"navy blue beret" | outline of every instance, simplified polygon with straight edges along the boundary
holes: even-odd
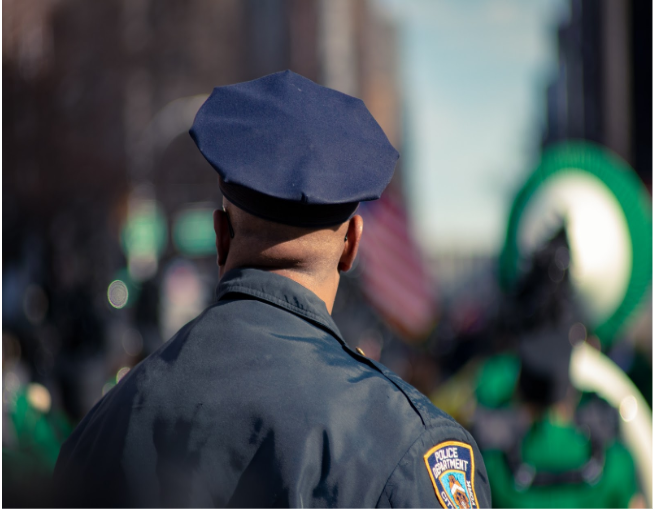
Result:
[[[359,202],[378,199],[392,177],[399,155],[361,100],[317,84],[291,71],[284,71],[247,82],[216,88],[197,113],[190,133],[202,154],[220,175],[220,186],[225,196],[239,207],[260,217],[298,226],[327,226],[345,221],[355,210]]]

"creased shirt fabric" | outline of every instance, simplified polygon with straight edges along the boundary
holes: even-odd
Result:
[[[479,507],[490,507],[490,490],[483,460],[471,435],[420,393],[382,365],[348,348],[324,304],[314,293],[286,277],[255,269],[235,269],[225,274],[217,289],[217,301],[184,327],[171,340],[135,367],[93,407],[61,449],[54,476],[61,506],[122,507],[441,507],[423,455],[447,439],[473,446],[475,471],[474,486]]]

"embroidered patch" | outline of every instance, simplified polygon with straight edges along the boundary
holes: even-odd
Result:
[[[474,481],[475,469],[473,449],[470,445],[455,441],[446,441],[429,450],[424,456],[425,463],[431,477],[437,497],[444,508],[457,509],[480,509],[474,490]]]

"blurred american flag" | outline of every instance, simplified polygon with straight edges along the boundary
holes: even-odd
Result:
[[[363,203],[359,212],[364,220],[364,229],[359,251],[363,293],[373,306],[382,316],[403,338],[412,341],[425,337],[433,327],[438,315],[438,303],[431,277],[417,245],[410,234],[407,214],[400,193],[389,187],[379,201]]]

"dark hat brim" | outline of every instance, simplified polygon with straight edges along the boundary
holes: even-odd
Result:
[[[281,199],[269,196],[237,184],[225,182],[220,176],[219,184],[223,195],[232,203],[241,209],[257,217],[287,225],[314,228],[320,228],[338,225],[348,220],[355,212],[360,202],[352,202],[339,204],[319,205]]]

